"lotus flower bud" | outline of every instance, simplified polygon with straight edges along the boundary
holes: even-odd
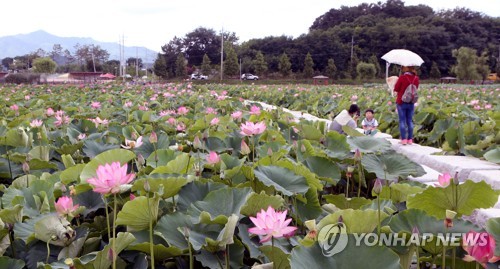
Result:
[[[460,173],[456,172],[454,178],[453,177],[453,182],[455,185],[459,185],[459,183],[458,174]]]
[[[354,158],[355,160],[360,161],[362,157],[362,154],[359,149],[356,149],[355,151]]]
[[[444,224],[446,228],[452,228],[453,226],[453,220],[457,214],[457,212],[449,210],[446,210],[446,217],[444,221]]]
[[[150,192],[150,185],[148,180],[147,179],[144,183],[144,188],[146,192]]]
[[[343,218],[341,214],[338,219],[339,224],[340,223],[343,223]]]
[[[273,151],[271,147],[269,147],[267,151],[267,154],[270,158],[273,154]]]
[[[202,143],[199,137],[197,136],[196,135],[193,141],[193,145],[194,149],[201,149],[202,147]]]
[[[306,152],[306,148],[304,144],[301,144],[301,148],[300,149],[302,153],[305,153]]]
[[[382,192],[382,183],[380,179],[378,177],[375,181],[374,186],[372,191],[376,194],[378,195],[379,194]]]
[[[415,234],[419,235],[420,233],[420,232],[417,226],[414,226],[412,230],[412,234]]]
[[[247,144],[243,138],[241,141],[241,148],[240,152],[242,155],[246,155],[250,153],[251,151],[248,145]]]
[[[23,172],[26,174],[29,174],[30,170],[30,167],[28,163],[27,162],[23,162],[22,165]]]
[[[150,136],[149,139],[150,143],[157,143],[158,141],[158,139],[157,134],[153,131],[152,131]]]

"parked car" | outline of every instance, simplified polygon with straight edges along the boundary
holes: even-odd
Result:
[[[192,79],[190,80],[204,80],[208,79],[208,76],[196,73],[192,73],[190,78]]]
[[[252,74],[246,73],[248,74],[243,74],[241,77],[242,80],[257,80],[260,78],[257,76]]]

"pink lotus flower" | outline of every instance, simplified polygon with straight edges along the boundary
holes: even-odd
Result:
[[[84,133],[80,133],[77,138],[80,140],[85,139],[86,138],[86,134]]]
[[[241,131],[240,134],[244,136],[250,136],[257,135],[262,133],[266,130],[266,126],[264,122],[264,121],[258,123],[248,122],[243,123],[240,127]]]
[[[43,120],[35,119],[30,122],[30,126],[33,128],[36,128],[42,126],[43,122],[41,121]]]
[[[143,143],[142,140],[142,136],[140,136],[136,141],[132,140],[125,139],[125,145],[121,145],[122,148],[128,149],[132,149],[140,147]]]
[[[392,105],[392,102],[390,101],[387,102],[388,105]]]
[[[124,107],[128,108],[132,107],[133,103],[131,101],[127,101],[126,103],[125,101]]]
[[[251,106],[250,110],[250,114],[253,115],[260,115],[261,111],[260,108],[254,105],[252,106]]]
[[[249,147],[245,141],[246,140],[242,139],[241,144],[241,149],[240,151],[242,155],[246,155],[250,153],[251,152]]]
[[[72,212],[74,212],[77,208],[78,210],[79,205],[73,205],[73,201],[71,197],[63,196],[62,198],[61,196],[55,204],[55,208],[58,214],[62,216],[70,215],[71,217]]]
[[[439,175],[438,178],[438,184],[435,184],[436,187],[440,187],[445,188],[450,185],[451,179],[451,175],[448,173],[444,173],[443,175]]]
[[[356,95],[352,95],[350,100],[353,102],[356,102],[354,101],[358,100],[358,96]]]
[[[171,125],[176,125],[177,122],[175,118],[172,117],[168,119],[167,122]]]
[[[48,108],[46,111],[46,115],[49,116],[55,115],[53,114],[55,113],[54,110],[52,108]]]
[[[210,121],[210,125],[214,126],[212,125],[217,125],[219,122],[220,121],[219,118],[215,117],[217,118],[214,118]]]
[[[490,104],[486,104],[484,107],[484,109],[491,109],[492,107],[492,105]]]
[[[464,249],[468,254],[464,256],[464,260],[470,262],[475,261],[481,264],[485,268],[487,267],[487,263],[494,263],[500,260],[500,257],[494,256],[496,244],[494,237],[485,232],[478,233],[472,230],[465,234],[462,241],[462,245]]]
[[[182,122],[181,122],[177,125],[176,130],[181,132],[185,131],[186,127],[186,125]]]
[[[30,100],[31,96],[30,98],[30,95],[25,95],[25,99],[26,101]]]
[[[481,110],[481,106],[479,105],[475,105],[474,108],[476,110]]]
[[[179,107],[177,110],[177,114],[182,115],[186,115],[189,111],[190,110],[183,106]]]
[[[18,105],[16,104],[14,104],[10,106],[10,109],[17,112],[19,109]]]
[[[91,101],[91,106],[93,109],[97,109],[101,108],[101,103],[97,101],[93,101],[92,103]]]
[[[206,160],[208,164],[212,165],[216,164],[220,162],[220,156],[215,152],[213,151],[212,150],[206,158]]]
[[[211,107],[208,107],[206,110],[206,114],[212,114],[216,115],[217,114],[217,110]]]
[[[110,122],[106,119],[100,119],[100,117],[96,117],[95,119],[91,119],[91,121],[95,123],[96,129],[100,124],[102,125],[106,125]]]
[[[56,121],[54,123],[55,126],[58,127],[69,123],[70,122],[70,118],[65,115],[64,116],[64,111],[61,115],[61,113],[56,113],[56,117],[55,115]]]
[[[232,113],[231,116],[234,120],[240,119],[242,118],[242,114],[244,114],[240,111],[236,111]]]
[[[255,227],[247,229],[250,233],[264,236],[260,241],[261,243],[269,241],[272,238],[280,238],[286,236],[292,236],[297,229],[297,227],[292,226],[288,226],[292,219],[286,219],[287,210],[280,212],[269,206],[266,212],[263,208],[255,217],[250,217],[251,221],[257,226]]]
[[[96,172],[97,176],[86,181],[92,186],[94,191],[103,194],[115,194],[120,192],[120,187],[121,185],[130,183],[134,178],[136,174],[127,174],[128,165],[126,163],[121,167],[119,162],[114,162],[110,164],[99,165]]]
[[[470,105],[475,106],[473,105],[478,105],[479,104],[479,100],[471,100],[470,103]]]

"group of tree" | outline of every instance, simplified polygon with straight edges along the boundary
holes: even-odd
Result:
[[[500,18],[495,18],[463,8],[435,11],[427,5],[406,6],[402,0],[389,0],[384,3],[380,2],[349,7],[343,6],[338,9],[332,9],[316,19],[307,33],[295,38],[283,36],[254,39],[239,44],[235,33],[224,32],[219,34],[213,30],[200,27],[189,33],[183,38],[176,37],[162,47],[162,51],[158,56],[155,63],[155,73],[166,78],[183,76],[193,70],[201,70],[203,66],[212,65],[211,72],[217,72],[221,59],[221,43],[224,39],[224,75],[230,77],[235,75],[235,66],[241,63],[242,72],[252,72],[262,76],[298,76],[309,77],[316,74],[322,74],[336,78],[360,78],[383,77],[385,63],[380,56],[393,49],[400,48],[408,49],[417,53],[425,60],[420,69],[421,76],[437,78],[443,75],[459,75],[460,69],[454,68],[458,60],[455,50],[465,47],[480,53],[476,58],[483,71],[476,69],[476,74],[482,74],[498,68],[500,60],[498,54],[500,35]]]
[[[69,50],[64,48],[59,44],[54,44],[52,51],[48,52],[42,49],[21,56],[11,57],[6,57],[0,61],[4,69],[19,72],[47,73],[86,72],[100,72],[118,75],[120,68],[120,61],[116,60],[109,60],[110,55],[108,51],[102,48],[98,45],[88,44],[82,45],[77,43],[73,48],[73,54]],[[143,68],[143,62],[141,58],[129,57],[125,63],[130,73],[135,75],[136,66],[141,69]]]

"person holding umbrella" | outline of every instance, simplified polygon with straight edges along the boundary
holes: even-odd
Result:
[[[393,49],[381,57],[386,61],[386,80],[390,89],[393,84],[392,77],[388,78],[388,72],[390,64],[397,64],[402,66],[401,70],[402,74],[398,78],[394,86],[392,93],[395,92],[397,93],[396,101],[399,120],[399,126],[401,138],[401,144],[405,145],[413,143],[413,125],[414,103],[407,103],[403,102],[402,98],[407,87],[411,84],[415,85],[418,89],[419,83],[419,79],[415,68],[421,65],[424,61],[419,55],[411,51],[404,49]]]
[[[399,120],[399,126],[401,138],[401,144],[405,145],[407,144],[411,145],[413,142],[413,127],[414,103],[409,103],[403,102],[402,98],[405,91],[407,87],[411,84],[415,85],[418,89],[419,83],[419,78],[416,71],[415,67],[403,66],[401,70],[403,74],[399,77],[394,87],[394,91],[397,95],[396,99],[397,109]]]

